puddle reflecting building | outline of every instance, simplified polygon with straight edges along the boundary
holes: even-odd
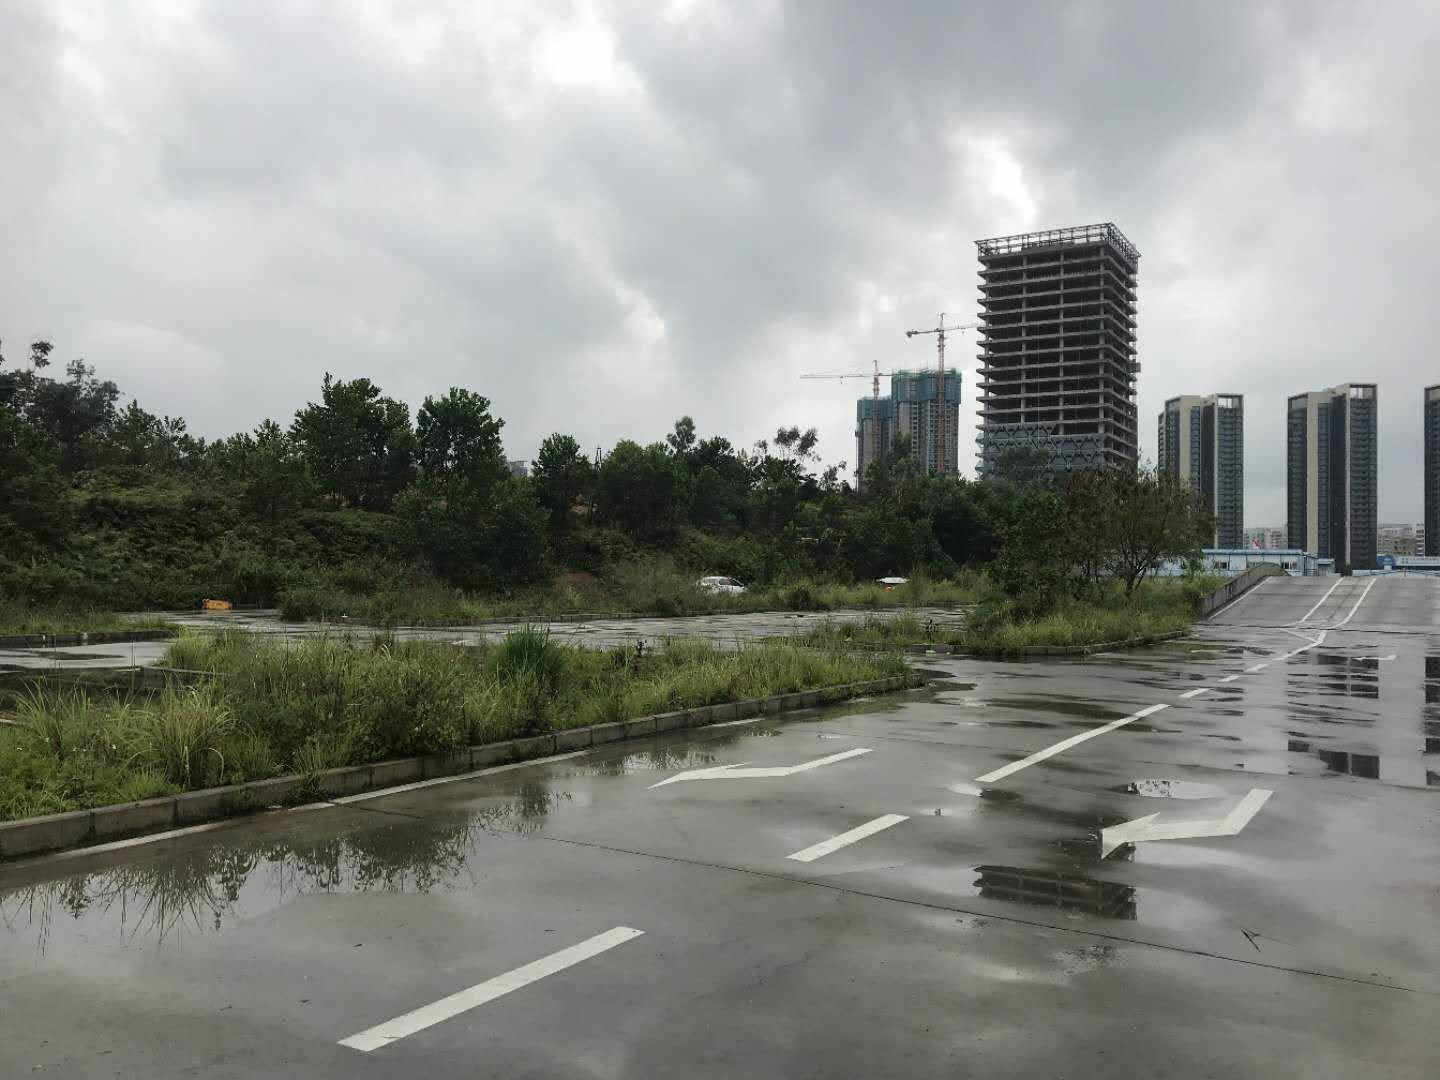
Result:
[[[1106,918],[1135,920],[1137,916],[1135,887],[1096,880],[1082,875],[995,865],[975,866],[978,877],[974,884],[983,898],[1065,909]]]

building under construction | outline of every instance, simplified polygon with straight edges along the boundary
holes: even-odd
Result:
[[[1048,453],[1050,471],[1059,472],[1114,467],[1135,468],[1139,454],[1135,383],[1140,366],[1136,358],[1136,282],[1139,252],[1112,223],[1106,223],[976,241],[981,265],[980,446],[979,468],[983,476],[994,471],[1004,450],[1018,446],[1035,446]]]
[[[958,414],[961,395],[961,376],[957,370],[945,371],[943,401],[938,373],[934,370],[902,370],[891,373],[891,392],[889,396],[860,398],[857,402],[856,449],[856,488],[862,487],[870,463],[889,452],[898,439],[908,440],[910,451],[924,473],[958,474]],[[943,424],[943,440],[937,440],[937,424]],[[936,452],[937,442],[941,447],[940,456]]]

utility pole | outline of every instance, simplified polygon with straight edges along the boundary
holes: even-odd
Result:
[[[907,338],[925,334],[935,334],[937,338],[938,364],[938,380],[935,422],[932,427],[934,433],[932,459],[932,470],[937,476],[946,472],[946,425],[945,346],[947,333],[961,330],[977,328],[978,324],[945,326],[945,315],[942,311],[934,329],[913,329],[905,331]]]

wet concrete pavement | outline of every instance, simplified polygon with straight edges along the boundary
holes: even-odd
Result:
[[[923,691],[775,720],[718,727],[323,808],[279,813],[186,837],[0,868],[0,1073],[67,1076],[522,1077],[944,1076],[1029,1077],[1433,1077],[1440,1047],[1440,635],[1412,619],[1429,610],[1389,587],[1300,619],[1332,583],[1281,588],[1286,626],[1216,625],[1157,649],[1064,662],[925,661],[947,679]],[[1209,821],[1220,835],[1146,840],[1144,828]],[[1106,831],[1154,814],[1132,843],[1101,859]],[[1253,790],[1273,793],[1238,830],[1218,829]]]

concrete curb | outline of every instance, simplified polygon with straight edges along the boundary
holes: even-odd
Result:
[[[35,684],[54,685],[80,685],[117,687],[127,685],[130,692],[196,685],[211,679],[226,677],[226,673],[192,671],[162,667],[139,665],[135,666],[115,667],[28,668],[0,672],[0,690],[22,690]]]
[[[903,651],[911,655],[943,655],[971,656],[988,658],[1003,657],[1060,656],[1086,655],[1123,648],[1143,647],[1185,636],[1191,631],[1179,630],[1160,635],[1139,637],[1079,646],[1034,646],[1005,651],[992,651],[969,649],[961,646],[920,644],[902,646]]]
[[[307,777],[287,776],[142,801],[0,823],[0,862],[71,848],[83,847],[297,803],[350,795],[431,778],[467,773],[498,765],[530,760],[625,740],[653,737],[662,732],[808,708],[865,695],[916,688],[929,682],[924,674],[914,673],[890,678],[695,708],[422,756],[329,770],[307,784]]]
[[[81,633],[18,635],[0,636],[0,649],[44,648],[67,647],[100,644],[110,644],[162,640],[178,637],[178,628],[161,629],[130,631],[85,632]]]

